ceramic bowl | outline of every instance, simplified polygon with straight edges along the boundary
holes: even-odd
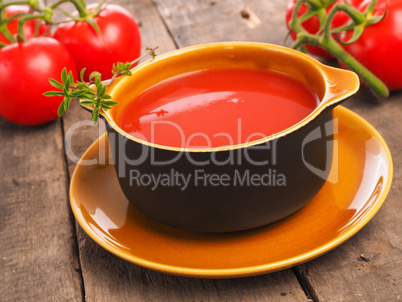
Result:
[[[329,177],[333,155],[333,134],[337,130],[333,118],[333,108],[355,93],[359,87],[359,78],[353,72],[329,67],[298,51],[274,45],[242,42],[226,42],[196,46],[177,50],[157,57],[134,68],[131,76],[120,77],[107,91],[119,104],[109,111],[100,113],[106,122],[110,145],[120,186],[129,201],[143,214],[163,224],[182,229],[199,232],[233,232],[259,227],[281,219],[301,209],[315,196]],[[208,69],[234,67],[277,71],[288,75],[310,87],[319,97],[320,103],[307,117],[290,127],[273,135],[247,143],[215,148],[177,148],[153,144],[134,137],[123,131],[116,122],[128,103],[145,90],[162,81],[184,73]],[[171,178],[171,183],[157,186],[149,176],[141,185],[133,179],[139,175],[165,175]],[[175,179],[176,175],[190,178],[185,187]],[[214,175],[215,182],[201,180],[207,175]],[[229,181],[219,181],[223,177]],[[226,159],[235,158],[234,162]]]

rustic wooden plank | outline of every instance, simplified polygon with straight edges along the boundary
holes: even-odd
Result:
[[[352,109],[372,123],[383,135],[390,147],[394,162],[395,169],[393,186],[385,204],[377,215],[360,233],[345,244],[331,253],[296,269],[303,282],[316,300],[323,301],[393,301],[399,300],[402,293],[401,270],[401,240],[399,235],[402,231],[401,225],[397,223],[402,217],[399,204],[402,185],[400,167],[402,162],[400,122],[402,114],[402,92],[393,93],[389,99],[382,101],[376,101],[364,87],[355,97],[347,102],[346,106]],[[257,41],[283,45],[283,39],[286,33],[284,18],[286,1],[247,1],[247,5],[261,20],[261,25],[253,28],[249,27],[242,19],[239,12],[243,9],[244,1],[203,1],[157,0],[158,8],[165,19],[177,45],[181,47],[196,44],[218,41],[236,40]],[[367,255],[369,262],[364,261],[359,255]]]
[[[0,300],[5,301],[79,301],[83,300],[80,269],[75,238],[74,221],[68,204],[67,193],[68,185],[61,131],[61,124],[59,120],[40,127],[24,127],[13,124],[0,117],[0,139],[2,146],[0,153],[0,237],[2,242],[0,246],[0,270],[1,274],[0,293]]]
[[[259,277],[228,280],[206,280],[176,277],[148,270],[126,262],[104,250],[88,237],[78,225],[77,229],[81,264],[85,290],[86,301],[122,301],[126,300],[171,301],[216,301],[220,300],[241,301],[245,300],[256,301],[262,300],[273,301],[306,301],[306,297],[293,273],[289,270]],[[158,54],[174,49],[175,45],[153,5],[150,0],[143,0],[134,2],[113,1],[128,9],[139,22],[144,46],[159,46]],[[87,125],[77,128],[72,137],[71,146],[75,156],[79,157],[85,150],[102,132],[102,126],[98,128]],[[79,121],[86,121],[90,124],[90,114],[79,108],[78,104],[74,104],[72,110],[63,120],[65,134]],[[76,164],[69,159],[68,164],[70,175]]]
[[[183,47],[192,45],[223,41],[249,41],[264,42],[276,44],[283,44],[284,38],[287,32],[284,22],[284,14],[286,6],[286,1],[281,1],[277,0],[273,1],[253,0],[246,1],[240,0],[227,0],[223,1],[203,0],[196,1],[196,0],[185,1],[177,0],[154,0],[169,29],[176,43],[179,47]],[[253,12],[261,21],[261,24],[255,27],[250,27],[248,20],[249,11]]]

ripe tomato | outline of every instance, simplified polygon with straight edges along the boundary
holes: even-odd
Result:
[[[319,19],[316,15],[302,23],[302,25],[308,32],[312,34],[316,34],[320,28],[320,24]],[[309,53],[323,58],[333,58],[332,54],[321,48],[316,46],[310,45],[306,45],[306,48]],[[347,23],[350,19],[346,14],[342,12],[338,12],[335,16],[332,23],[332,29],[343,25]],[[291,0],[288,4],[286,12],[286,25],[289,30],[289,23],[292,18],[293,11],[297,0]],[[303,15],[307,11],[308,7],[303,4],[300,8],[298,14],[299,17]],[[358,7],[363,0],[346,0],[355,7]],[[327,13],[337,3],[343,3],[343,0],[337,0],[334,4],[327,8]],[[293,40],[296,40],[297,33],[292,31],[291,36]]]
[[[380,0],[377,5],[373,15],[382,15],[386,7],[387,12],[385,18],[376,24],[366,27],[360,38],[355,42],[344,47],[351,55],[384,82],[391,91],[402,88],[402,78],[401,74],[402,66],[402,0]],[[342,41],[346,41],[350,39],[352,32],[345,32],[340,35]],[[367,6],[368,1],[364,1],[361,6]]]
[[[73,72],[74,77],[76,78],[76,69],[74,61],[71,55],[63,44],[54,39],[46,37],[41,37],[37,38],[33,38],[25,42],[11,44],[0,49],[0,95],[0,115],[9,120],[16,123],[26,125],[37,125],[46,123],[58,117],[57,110],[63,98],[61,97],[44,97],[43,93],[50,90],[54,90],[54,87],[50,85],[49,78],[53,78],[60,81],[61,70],[65,67]]]
[[[6,19],[14,15],[21,13],[27,14],[32,12],[29,6],[17,5],[10,5],[5,8],[6,12]],[[24,23],[23,30],[24,34],[27,40],[34,37],[36,29],[36,25],[39,21],[35,18]],[[12,35],[17,34],[18,32],[18,17],[7,24],[7,28]],[[49,36],[50,34],[50,27],[43,22],[40,23],[38,30],[38,36],[44,35]],[[0,31],[0,42],[6,44],[10,44],[10,42]]]
[[[128,62],[132,61],[140,56],[141,48],[141,43],[139,29],[133,17],[126,10],[119,6],[108,4],[98,15],[93,18],[99,28],[101,35],[86,21],[74,21],[60,24],[55,30],[54,37],[65,45],[73,55],[79,70],[86,67],[85,78],[88,79],[89,74],[93,71],[101,72],[103,80],[112,77],[112,67],[115,62]],[[95,9],[96,5],[88,5],[87,10]]]

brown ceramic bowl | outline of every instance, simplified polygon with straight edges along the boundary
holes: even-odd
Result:
[[[226,42],[191,47],[174,51],[157,57],[134,68],[131,76],[122,77],[111,86],[108,91],[112,98],[120,103],[108,112],[100,112],[106,122],[110,145],[120,186],[129,201],[143,214],[163,224],[182,229],[201,232],[228,232],[245,230],[265,225],[283,218],[301,209],[315,196],[328,179],[333,155],[333,145],[331,139],[334,132],[333,108],[356,92],[359,87],[358,77],[352,72],[328,67],[302,53],[283,47],[260,43]],[[148,143],[132,136],[122,130],[115,122],[127,104],[143,91],[159,82],[177,75],[193,71],[229,67],[235,67],[278,71],[286,74],[305,84],[317,93],[321,103],[305,118],[289,128],[268,137],[247,143],[210,149],[177,148]],[[172,172],[191,177],[186,187],[177,183],[170,186],[156,186],[152,183],[140,185],[132,178],[139,175],[172,175]],[[195,182],[195,178],[207,174],[214,175],[218,178],[227,175],[230,179],[229,185],[217,182],[207,184]],[[235,163],[223,164],[230,157],[236,158]]]

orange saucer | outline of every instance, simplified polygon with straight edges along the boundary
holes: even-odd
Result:
[[[341,244],[360,230],[377,212],[387,196],[392,180],[392,161],[388,147],[378,132],[366,121],[348,109],[339,106],[335,110],[335,116],[338,120],[338,160],[334,161],[332,176],[339,179],[336,184],[327,182],[315,198],[300,211],[285,219],[265,227],[243,232],[220,234],[199,234],[177,230],[152,221],[141,214],[129,203],[121,191],[113,165],[109,164],[107,137],[103,136],[90,146],[77,166],[71,179],[70,192],[71,207],[77,220],[86,233],[105,249],[126,260],[144,267],[163,272],[182,276],[212,278],[226,278],[257,275],[285,269],[305,262],[321,255]]]

